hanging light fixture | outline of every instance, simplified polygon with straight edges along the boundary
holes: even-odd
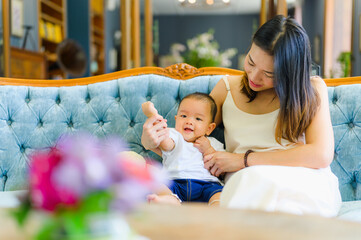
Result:
[[[230,0],[178,0],[181,6],[186,7],[194,8],[198,8],[207,9],[207,8],[212,9],[217,8],[226,7],[230,5]]]

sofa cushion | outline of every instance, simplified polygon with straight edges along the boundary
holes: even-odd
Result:
[[[337,217],[344,220],[355,221],[360,222],[361,224],[361,201],[346,201],[348,202],[343,202]]]
[[[338,176],[340,189],[343,201],[361,200],[361,117],[361,84],[356,84],[354,85],[344,85],[328,88],[330,111],[335,140],[335,147],[334,160],[331,165],[331,169]]]

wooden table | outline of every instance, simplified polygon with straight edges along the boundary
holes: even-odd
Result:
[[[299,216],[281,213],[270,213],[261,211],[243,210],[237,210],[218,208],[212,208],[202,204],[189,204],[181,206],[151,205],[143,206],[136,212],[127,217],[131,227],[139,234],[155,240],[172,240],[185,239],[189,240],[216,239],[247,239],[256,240],[260,239],[291,240],[298,240],[315,239],[319,240],[346,239],[360,239],[361,235],[361,223],[344,221],[336,218],[325,218],[317,216]],[[8,212],[3,209],[0,212],[0,239],[10,239],[14,240],[29,239],[32,234],[39,226],[40,218],[37,216],[32,216],[30,223],[27,225],[25,231],[18,228],[14,220],[8,216]]]

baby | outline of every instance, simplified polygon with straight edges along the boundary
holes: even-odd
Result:
[[[223,187],[218,178],[210,174],[208,170],[204,168],[203,155],[218,151],[223,151],[223,144],[217,141],[215,138],[207,137],[214,129],[216,125],[214,121],[217,109],[215,102],[209,95],[202,93],[195,93],[185,96],[180,103],[178,111],[175,117],[176,122],[175,129],[169,127],[169,138],[162,141],[157,149],[150,149],[157,153],[161,150],[161,155],[163,159],[163,166],[167,171],[172,181],[170,188],[165,188],[157,194],[152,194],[147,197],[149,202],[178,204],[183,201],[208,202],[209,205],[219,205],[219,198]],[[142,109],[145,115],[149,118],[159,114],[151,102],[142,103]]]

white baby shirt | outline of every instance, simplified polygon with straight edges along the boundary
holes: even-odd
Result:
[[[168,174],[171,179],[196,179],[206,181],[219,182],[218,178],[210,174],[210,172],[206,169],[204,167],[203,157],[200,151],[190,142],[186,142],[181,134],[173,128],[170,128],[170,138],[172,138],[175,144],[174,149],[168,152],[162,151],[163,162],[163,166],[165,170],[167,170]],[[211,146],[217,151],[224,151],[222,143],[212,137],[207,137],[210,141]]]

